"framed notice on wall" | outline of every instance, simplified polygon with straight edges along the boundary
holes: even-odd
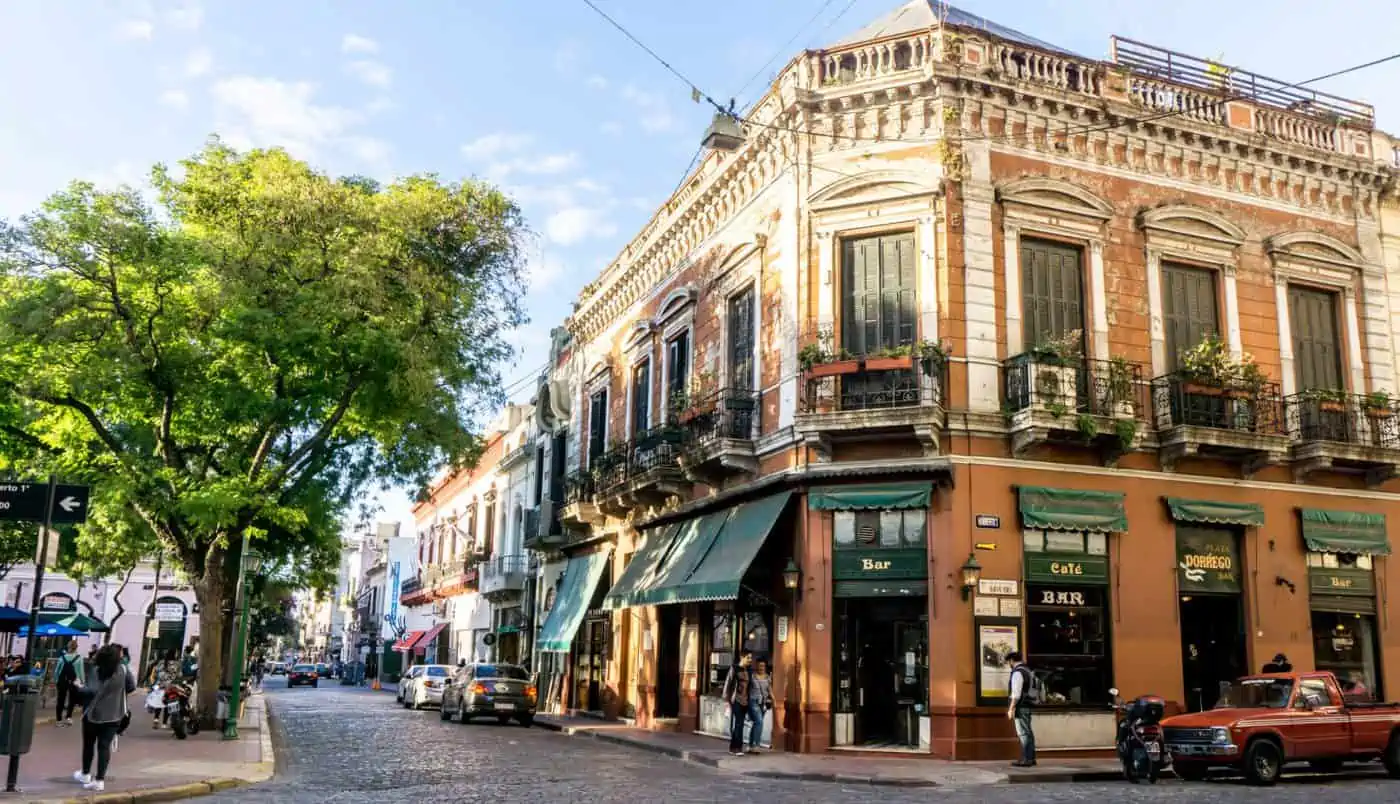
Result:
[[[976,653],[978,660],[978,685],[977,696],[980,705],[996,705],[1005,703],[1010,691],[1010,669],[1005,662],[1008,654],[1021,650],[1021,625],[1019,620],[1003,618],[977,618],[975,631],[976,637]]]

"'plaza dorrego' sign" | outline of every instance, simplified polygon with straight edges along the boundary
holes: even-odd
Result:
[[[1177,549],[1179,586],[1181,593],[1238,593],[1240,588],[1238,542],[1234,531],[1226,529],[1177,527]]]

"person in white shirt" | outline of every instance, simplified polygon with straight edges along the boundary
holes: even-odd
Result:
[[[1009,700],[1007,717],[1014,722],[1016,734],[1021,746],[1021,758],[1012,764],[1017,767],[1032,767],[1036,765],[1035,750],[1035,740],[1032,725],[1031,670],[1024,662],[1021,652],[1013,652],[1006,655],[1006,662],[1011,667]]]

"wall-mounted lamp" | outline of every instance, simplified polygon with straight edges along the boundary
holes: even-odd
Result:
[[[1276,586],[1287,587],[1291,594],[1296,594],[1296,587],[1295,583],[1282,576],[1276,576],[1275,582]]]
[[[782,573],[783,577],[783,583],[785,588],[800,597],[801,575],[800,567],[795,563],[795,559],[790,558]]]
[[[982,568],[978,562],[974,553],[970,553],[968,558],[961,568],[962,584],[961,582],[962,598],[965,601],[969,600],[973,591],[978,587]]]

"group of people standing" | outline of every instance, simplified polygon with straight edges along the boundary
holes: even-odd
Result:
[[[105,779],[118,736],[129,724],[131,718],[126,697],[136,689],[136,680],[129,667],[130,655],[124,646],[112,644],[92,648],[85,657],[79,652],[76,640],[70,642],[58,662],[55,674],[56,699],[56,724],[61,727],[71,726],[74,707],[82,707],[82,767],[72,775],[74,780],[90,791],[99,792],[105,789]]]
[[[731,755],[740,756],[746,753],[758,753],[766,715],[773,707],[772,684],[766,660],[760,658],[756,660],[751,652],[743,651],[725,679],[722,696],[729,705],[731,714],[729,751]],[[746,725],[750,723],[746,751],[744,738]]]

